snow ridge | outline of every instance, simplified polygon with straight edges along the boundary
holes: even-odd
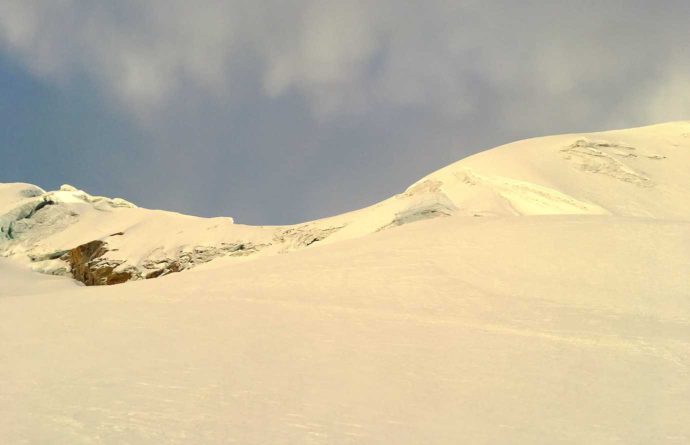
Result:
[[[400,194],[367,208],[323,219],[290,226],[251,226],[235,224],[232,218],[198,218],[170,212],[142,209],[123,199],[94,196],[67,184],[50,193],[30,184],[0,184],[0,255],[22,258],[35,270],[51,274],[72,276],[89,284],[105,284],[157,277],[189,269],[221,257],[227,257],[242,261],[249,257],[279,254],[364,236],[426,219],[454,216],[489,217],[512,217],[526,215],[610,215],[659,219],[690,220],[690,201],[686,198],[690,187],[690,123],[680,122],[633,129],[598,133],[554,136],[516,142],[466,158],[423,178]],[[89,248],[95,241],[100,246],[93,253]],[[97,256],[82,255],[86,250]]]

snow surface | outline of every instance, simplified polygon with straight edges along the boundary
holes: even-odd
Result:
[[[564,135],[518,142],[473,156],[425,177],[402,194],[367,209],[290,227],[254,227],[234,224],[228,218],[206,219],[137,208],[62,190],[50,204],[20,224],[9,215],[30,200],[42,199],[44,192],[26,184],[0,185],[0,213],[26,231],[18,238],[4,241],[5,257],[0,262],[0,444],[60,444],[309,444],[690,443],[690,179],[690,123],[679,123],[587,135]],[[272,243],[258,254],[241,257],[222,256],[180,274],[108,287],[84,287],[64,278],[34,273],[26,255],[102,238],[121,230],[126,234],[108,240],[132,265],[150,257],[152,248],[173,256],[180,246],[213,246],[233,240]],[[67,223],[52,216],[78,213]]]

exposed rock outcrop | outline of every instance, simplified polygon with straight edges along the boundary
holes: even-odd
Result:
[[[242,243],[226,243],[222,242],[219,246],[197,246],[190,250],[181,250],[172,258],[167,258],[160,260],[147,260],[142,265],[144,269],[140,274],[139,278],[151,279],[193,268],[198,265],[206,263],[220,257],[232,257],[247,256],[256,253],[262,249],[269,246],[269,244],[264,244],[256,245],[250,242]]]
[[[151,279],[193,268],[197,265],[211,261],[216,258],[226,256],[246,256],[257,252],[268,245],[255,245],[251,243],[239,243],[235,244],[221,243],[221,247],[207,246],[198,246],[189,251],[181,250],[170,258],[155,260],[148,260],[138,267],[128,265],[126,261],[109,258],[108,253],[117,251],[117,249],[109,250],[107,241],[95,240],[62,252],[35,258],[39,261],[58,258],[68,263],[72,277],[88,286],[118,284],[133,280]],[[123,232],[119,232],[110,236],[121,236]]]
[[[133,278],[133,273],[127,270],[123,271],[115,271],[119,263],[110,261],[99,261],[99,259],[108,252],[105,241],[95,240],[69,250],[62,258],[69,263],[72,276],[77,280],[87,285],[110,285],[123,283]]]

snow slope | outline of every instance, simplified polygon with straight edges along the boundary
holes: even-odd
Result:
[[[619,218],[561,216],[484,219],[445,218],[422,222],[371,236],[365,244],[357,240],[236,264],[221,259],[183,274],[109,287],[85,287],[33,296],[0,297],[1,339],[0,435],[5,443],[104,444],[200,443],[283,444],[629,443],[684,444],[690,440],[690,317],[688,260],[690,249],[690,224]]]
[[[690,226],[687,169],[690,156],[690,123],[677,123],[615,132],[542,138],[507,145],[462,160],[419,181],[404,193],[369,208],[292,227],[254,227],[100,202],[98,210],[90,197],[44,207],[19,224],[24,237],[4,241],[9,257],[0,260],[0,444],[192,444],[432,444],[545,444],[616,443],[681,444],[690,443]],[[29,272],[25,253],[86,241],[124,230],[109,241],[134,264],[145,247],[163,245],[167,256],[182,246],[253,240],[271,245],[242,257],[225,254],[182,273],[113,286],[85,287],[67,279]],[[6,215],[24,201],[45,195],[25,196],[28,184],[0,187],[0,209]],[[79,213],[73,222],[53,231],[50,211]],[[339,226],[317,242],[309,236]]]

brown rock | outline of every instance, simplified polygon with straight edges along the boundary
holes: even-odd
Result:
[[[118,266],[103,262],[97,260],[108,252],[107,245],[104,241],[96,240],[90,242],[69,250],[62,258],[70,264],[72,276],[77,280],[88,286],[97,285],[109,285],[123,283],[133,278],[131,272],[114,272],[114,269]]]

